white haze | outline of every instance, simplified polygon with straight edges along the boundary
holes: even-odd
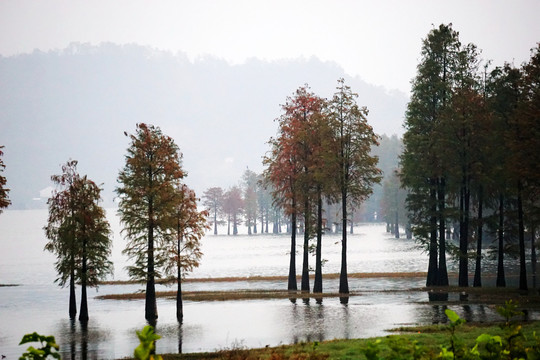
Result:
[[[186,181],[199,195],[207,188],[213,186],[227,187],[237,183],[247,167],[257,172],[262,171],[262,158],[269,148],[267,142],[277,131],[276,119],[281,113],[280,105],[300,86],[308,82],[313,91],[323,97],[331,97],[337,85],[337,79],[345,75],[347,83],[359,94],[359,103],[370,108],[369,120],[377,133],[402,134],[402,122],[407,99],[405,94],[370,85],[357,78],[349,78],[338,65],[314,59],[271,62],[253,60],[241,65],[230,65],[223,60],[207,58],[192,62],[185,57],[133,45],[125,46],[106,44],[96,47],[88,45],[73,44],[63,51],[0,58],[0,143],[5,145],[6,175],[14,208],[41,207],[45,199],[33,200],[50,185],[50,175],[60,173],[60,165],[71,158],[79,161],[79,171],[99,183],[104,183],[106,204],[111,205],[118,172],[123,165],[128,141],[123,132],[134,133],[136,124],[142,122],[157,125],[178,144],[184,156],[183,163],[188,173]]]

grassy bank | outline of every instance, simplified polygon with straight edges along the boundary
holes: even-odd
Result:
[[[262,281],[288,281],[288,276],[251,276],[249,277],[223,277],[201,278],[186,278],[182,280],[183,283],[204,282],[230,282],[245,281],[249,282]],[[352,273],[348,274],[348,278],[425,278],[428,273],[422,272],[373,272],[371,273]],[[100,282],[100,285],[129,285],[133,284],[144,283],[143,281],[123,280],[117,280],[115,281],[106,281]],[[161,284],[169,284],[176,283],[176,279],[172,278],[168,279],[162,279],[156,280],[156,283]],[[332,273],[330,274],[324,274],[323,279],[328,280],[335,279],[339,279],[340,273]],[[310,279],[314,279],[314,274],[310,274]],[[301,275],[297,276],[297,280],[301,280]]]
[[[286,359],[369,359],[366,354],[374,354],[374,359],[414,359],[436,359],[441,352],[442,347],[451,349],[451,334],[447,326],[435,325],[402,329],[399,335],[391,335],[383,337],[367,339],[339,340],[305,343],[268,348],[256,349],[245,349],[241,347],[226,349],[211,353],[173,354],[163,355],[163,359],[190,359],[194,360],[213,359],[269,359],[273,360]],[[472,349],[478,337],[482,334],[488,334],[505,339],[509,334],[499,326],[492,324],[488,326],[481,324],[465,324],[457,328],[455,339],[457,347]],[[535,333],[540,333],[540,322],[524,323],[522,330],[523,337],[515,338],[514,342],[519,340],[524,348],[537,346],[539,341],[535,339]],[[479,346],[479,351],[483,351],[483,347]]]
[[[182,292],[182,299],[192,301],[218,301],[241,300],[270,299],[303,299],[312,298],[316,299],[332,297],[339,297],[340,293],[320,293],[320,294],[296,292],[273,290],[237,290],[233,291],[204,291]],[[96,298],[103,300],[128,300],[145,299],[145,293],[139,292],[140,293],[117,294],[99,296]],[[176,290],[156,293],[157,298],[176,298]]]

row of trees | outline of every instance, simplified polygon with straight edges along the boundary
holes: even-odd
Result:
[[[412,96],[407,109],[405,122],[404,151],[401,160],[400,178],[407,191],[407,203],[413,232],[427,247],[429,254],[427,285],[449,285],[446,262],[447,244],[446,234],[449,225],[458,224],[459,244],[456,250],[459,261],[459,286],[469,286],[468,264],[471,257],[470,244],[475,243],[473,254],[476,264],[473,286],[481,286],[481,266],[484,230],[486,226],[497,234],[498,254],[497,286],[505,286],[504,255],[512,240],[517,239],[520,268],[519,288],[527,290],[525,233],[531,234],[533,267],[535,260],[535,237],[539,216],[540,169],[539,165],[540,143],[540,46],[533,50],[530,61],[518,68],[508,63],[488,71],[490,63],[482,63],[477,47],[473,44],[461,44],[459,34],[450,24],[433,29],[424,40],[416,77],[412,83]]]
[[[279,128],[277,137],[269,139],[271,150],[264,159],[264,180],[271,190],[274,202],[284,209],[286,214],[291,217],[291,245],[288,290],[297,290],[296,275],[296,232],[298,221],[302,220],[304,232],[301,291],[309,291],[309,240],[316,237],[315,258],[316,256],[314,292],[322,292],[322,264],[323,200],[341,204],[342,253],[339,292],[345,294],[349,292],[347,273],[347,222],[350,209],[358,205],[371,193],[373,184],[381,181],[380,170],[376,167],[377,158],[371,155],[371,147],[378,144],[377,138],[367,120],[367,108],[359,106],[356,101],[357,96],[340,78],[336,92],[331,100],[324,99],[311,92],[307,85],[299,88],[282,106],[283,113],[278,120]]]
[[[156,301],[155,278],[174,277],[177,282],[177,317],[180,322],[183,317],[181,282],[183,275],[197,266],[202,255],[199,241],[207,230],[206,219],[208,213],[197,209],[197,196],[182,181],[186,174],[181,165],[181,154],[173,139],[163,134],[159,128],[144,124],[138,124],[136,134],[129,136],[131,143],[127,150],[125,166],[120,172],[116,191],[120,200],[118,211],[123,228],[122,233],[128,241],[124,252],[133,262],[128,271],[132,279],[146,282],[145,318],[152,323],[158,318]],[[58,256],[55,265],[59,276],[56,281],[63,286],[69,282],[70,292],[69,314],[72,319],[76,316],[75,283],[81,284],[82,292],[80,321],[88,321],[86,286],[95,286],[108,274],[112,273],[112,263],[108,260],[112,246],[110,228],[103,208],[99,205],[101,188],[85,176],[79,175],[76,168],[77,162],[70,160],[62,169],[62,174],[51,176],[57,188],[48,201],[49,217],[45,231],[49,241],[44,248]]]
[[[272,194],[272,185],[264,181],[264,176],[247,168],[240,178],[238,185],[232,186],[227,189],[217,186],[206,189],[202,195],[203,205],[209,212],[208,222],[213,228],[213,234],[218,235],[221,226],[225,225],[227,235],[236,235],[239,231],[239,226],[243,225],[247,230],[247,234],[290,232],[290,218],[284,214],[283,208],[273,201]],[[395,194],[395,190],[399,188],[399,179],[395,173],[402,150],[402,141],[396,135],[390,136],[383,135],[378,139],[379,145],[371,147],[370,154],[379,158],[378,166],[384,174],[384,184],[374,184],[372,193],[369,198],[358,207],[350,209],[348,224],[351,234],[353,231],[353,225],[360,222],[385,221],[395,229],[394,223],[396,219],[396,198],[389,193]],[[325,202],[323,204],[323,221],[326,232],[342,232],[341,210],[340,203]],[[398,201],[399,207],[399,214],[398,219],[402,226],[407,226],[407,217],[405,216],[403,190],[399,189],[400,193]],[[304,224],[300,223],[298,229],[302,232]]]
[[[2,175],[1,174],[4,170],[5,168],[5,164],[4,164],[2,159],[3,153],[2,149],[5,147],[0,145],[0,214],[2,213],[3,209],[7,208],[11,203],[8,196],[9,190],[6,186],[7,182],[6,178]]]

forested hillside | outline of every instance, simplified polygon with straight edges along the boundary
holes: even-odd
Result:
[[[36,51],[31,54],[0,58],[0,144],[4,145],[5,174],[10,189],[11,209],[30,208],[43,205],[48,193],[45,189],[51,185],[50,175],[58,172],[60,165],[71,158],[79,161],[79,169],[104,185],[105,205],[111,205],[117,176],[127,144],[123,132],[132,130],[136,123],[146,122],[159,126],[176,141],[184,155],[184,163],[189,172],[189,183],[198,193],[212,185],[229,186],[236,182],[247,167],[256,171],[262,170],[261,159],[268,147],[266,141],[277,132],[275,120],[279,113],[279,104],[300,85],[307,83],[323,96],[330,96],[339,77],[346,76],[341,68],[332,63],[325,63],[313,58],[266,62],[253,59],[242,65],[231,65],[219,59],[207,58],[191,61],[181,54],[172,54],[134,45],[130,46],[72,44],[68,49],[45,53]],[[359,97],[359,103],[368,107],[370,113],[368,118],[377,133],[401,134],[403,116],[407,100],[406,95],[369,85],[358,78],[347,80]]]

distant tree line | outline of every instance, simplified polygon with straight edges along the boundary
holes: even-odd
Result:
[[[273,201],[272,194],[272,185],[265,181],[263,174],[246,169],[239,179],[238,184],[226,188],[219,186],[210,187],[203,192],[202,198],[202,204],[209,213],[208,221],[212,228],[212,233],[216,235],[224,234],[231,235],[239,235],[241,225],[249,235],[268,233],[272,234],[291,233],[291,218],[285,214],[283,207]],[[393,230],[396,217],[389,199],[387,186],[392,186],[398,188],[400,183],[395,174],[402,149],[402,141],[397,135],[392,136],[382,135],[379,139],[379,145],[371,146],[370,155],[378,158],[384,181],[373,185],[373,193],[362,203],[350,209],[348,224],[349,234],[354,232],[354,225],[363,222],[386,222]],[[341,233],[342,224],[340,203],[323,201],[323,219],[325,233]],[[400,208],[399,223],[403,227],[407,227],[408,221],[404,209],[405,198],[400,194]],[[299,232],[303,233],[304,223],[299,220],[297,228]]]
[[[461,44],[458,32],[449,25],[443,24],[431,31],[424,40],[416,77],[412,82],[412,93],[405,118],[404,150],[398,172],[406,191],[407,207],[413,234],[427,247],[429,258],[427,285],[448,286],[446,256],[448,252],[455,254],[459,263],[459,286],[469,286],[469,262],[474,260],[475,265],[473,286],[481,286],[483,250],[486,233],[496,240],[495,254],[498,260],[496,286],[506,286],[504,255],[517,254],[520,266],[519,289],[527,290],[526,241],[529,243],[533,273],[536,268],[536,241],[540,219],[540,45],[532,50],[529,62],[517,67],[508,63],[489,70],[490,63],[481,61],[479,49],[473,44]],[[457,247],[447,240],[451,233],[457,237]]]
[[[7,208],[11,203],[9,199],[8,192],[9,194],[9,189],[6,187],[7,183],[6,177],[2,175],[1,175],[6,167],[2,159],[3,153],[2,148],[3,150],[4,146],[0,146],[0,214],[2,213],[3,209]]]

